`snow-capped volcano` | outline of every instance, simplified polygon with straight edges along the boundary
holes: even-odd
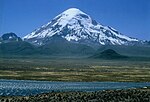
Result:
[[[92,19],[90,16],[76,8],[70,8],[57,16],[47,24],[42,26],[42,27],[37,29],[31,33],[27,35],[23,38],[24,40],[36,45],[43,45],[49,42],[54,36],[60,37],[70,42],[81,43],[89,45],[112,45],[129,45],[138,42],[138,40],[133,38],[128,37],[124,35],[123,35],[116,30],[111,27],[107,26],[104,26]]]

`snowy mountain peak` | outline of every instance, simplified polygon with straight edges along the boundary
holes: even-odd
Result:
[[[85,13],[76,8],[71,8],[67,10],[62,13],[64,15],[73,17],[79,14],[85,14]]]
[[[89,16],[83,12],[76,8],[71,8],[67,10],[62,13],[54,18],[54,19],[58,19],[59,25],[65,25],[65,24],[70,22],[71,21],[76,19],[89,18]],[[82,16],[82,17],[81,18],[81,16]]]
[[[92,19],[90,16],[76,8],[71,8],[63,12],[57,16],[48,23],[40,28],[25,36],[24,39],[25,40],[33,44],[38,45],[43,45],[49,42],[54,36],[58,36],[70,42],[87,44],[88,45],[109,45],[107,44],[114,45],[128,45],[133,43],[138,42],[138,40],[133,38],[128,37],[124,35],[123,35],[113,28],[109,26],[104,26]]]

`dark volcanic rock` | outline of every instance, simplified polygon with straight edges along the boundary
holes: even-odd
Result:
[[[34,96],[18,97],[0,97],[0,101],[6,102],[6,100],[9,100],[11,102],[150,102],[150,89],[129,89],[127,90],[109,90],[105,91],[91,92],[55,92],[47,93],[39,95]]]

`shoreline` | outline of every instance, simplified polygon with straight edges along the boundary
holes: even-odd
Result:
[[[138,102],[149,102],[150,100],[150,87],[143,87],[145,88],[129,89],[125,89],[107,90],[91,92],[70,92],[54,92],[46,93],[30,96],[0,96],[0,101],[5,102],[42,102],[71,102],[80,102],[80,101],[84,102],[88,101],[93,102],[116,102],[120,101],[125,102],[133,102],[131,101]]]

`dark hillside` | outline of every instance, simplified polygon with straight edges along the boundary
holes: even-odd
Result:
[[[98,53],[98,52],[92,56],[90,57],[93,58],[106,59],[120,59],[129,58],[127,56],[121,55],[119,54],[115,51],[111,49],[106,49],[108,50],[105,50],[101,52]]]

